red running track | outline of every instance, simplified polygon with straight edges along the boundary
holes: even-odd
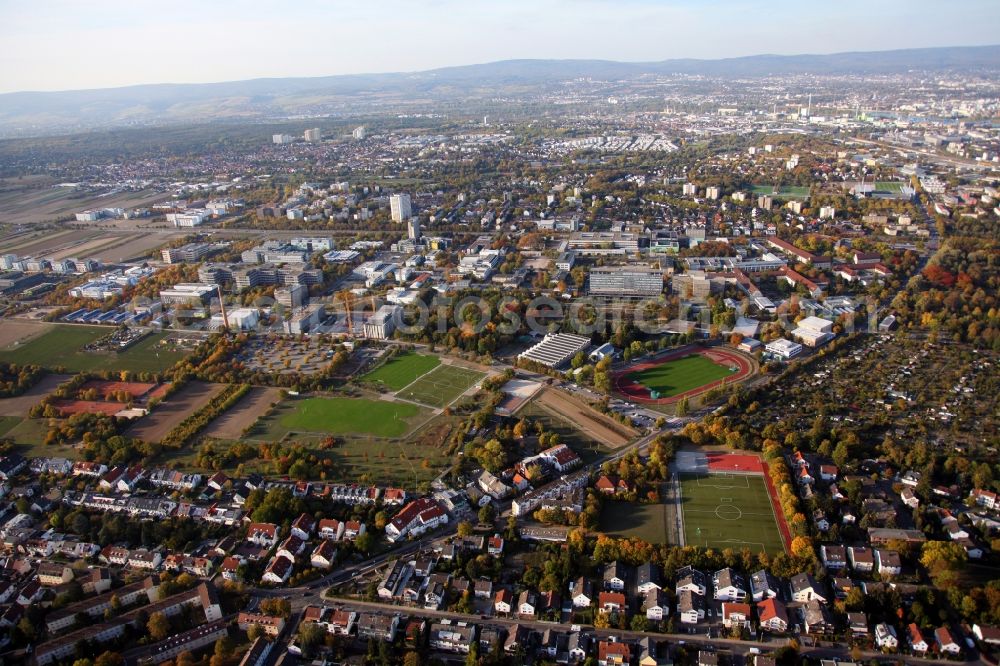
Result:
[[[769,494],[779,530],[785,545],[786,552],[791,553],[791,533],[778,498],[777,492],[769,473],[769,467],[766,463],[762,463],[765,483]]]
[[[743,356],[733,351],[720,348],[685,347],[666,354],[655,359],[630,366],[614,374],[613,381],[615,390],[632,401],[648,404],[672,404],[684,398],[690,398],[705,392],[725,382],[729,383],[743,380],[752,374],[753,364]],[[685,392],[668,397],[656,399],[649,397],[649,389],[638,382],[628,379],[628,375],[646,370],[692,354],[699,354],[721,365],[737,366],[737,371],[728,377],[710,382]]]

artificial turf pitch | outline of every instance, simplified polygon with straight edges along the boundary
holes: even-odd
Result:
[[[805,198],[809,196],[810,190],[808,187],[794,186],[781,186],[778,193],[774,195],[774,186],[770,184],[756,185],[751,187],[753,195],[758,195],[775,196],[779,198]]]
[[[484,373],[469,369],[450,365],[441,365],[418,379],[395,395],[400,398],[417,402],[434,407],[444,407],[452,402],[484,377]]]
[[[737,550],[747,547],[754,552],[764,551],[772,555],[785,551],[774,512],[763,477],[756,475],[722,474],[685,476],[681,476],[682,509],[686,544],[717,549],[731,548]]]
[[[730,368],[719,364],[699,354],[692,354],[681,358],[667,361],[659,365],[628,374],[627,378],[640,384],[650,390],[658,392],[661,398],[672,397],[700,387],[733,374]]]
[[[360,377],[361,381],[380,383],[392,391],[398,391],[415,381],[419,377],[436,368],[441,363],[437,356],[419,354],[412,352],[405,352],[395,356],[379,367]]]

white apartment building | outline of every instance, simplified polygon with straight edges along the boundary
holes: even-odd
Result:
[[[401,222],[410,219],[412,215],[411,197],[407,194],[395,194],[390,197],[390,201],[391,217],[394,222]]]

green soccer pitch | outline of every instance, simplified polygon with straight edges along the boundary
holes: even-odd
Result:
[[[736,551],[746,547],[755,552],[765,551],[772,556],[785,551],[772,505],[762,476],[730,474],[681,476],[681,489],[685,544],[716,549],[732,548]]]
[[[405,352],[390,359],[384,364],[360,377],[360,381],[378,383],[382,384],[392,391],[397,391],[412,383],[419,377],[436,368],[440,363],[439,358],[435,356],[419,354],[412,352]]]
[[[640,384],[653,391],[659,392],[661,398],[667,398],[678,395],[732,375],[732,371],[727,367],[719,364],[699,354],[693,354],[673,360],[629,374],[627,378]]]
[[[358,398],[336,398],[314,397],[290,402],[282,406],[278,422],[286,431],[340,435],[352,434],[385,437],[400,437],[413,428],[410,420],[426,412],[413,404]]]
[[[486,376],[484,373],[452,365],[440,365],[430,372],[424,375],[397,393],[397,398],[409,400],[433,407],[445,407]]]
[[[799,199],[808,198],[810,191],[810,187],[792,186],[781,186],[777,194],[774,193],[774,186],[770,184],[763,184],[761,185],[753,185],[751,190],[754,195],[758,195],[773,196],[782,199]]]

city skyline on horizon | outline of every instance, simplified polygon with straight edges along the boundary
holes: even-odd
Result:
[[[409,72],[518,59],[599,60],[651,62],[681,58],[713,60],[766,54],[797,55],[996,44],[1000,20],[987,0],[965,0],[965,11],[982,14],[975,23],[946,21],[957,9],[924,0],[891,0],[876,6],[853,0],[834,6],[800,7],[788,0],[766,3],[756,0],[665,1],[547,0],[531,3],[519,0],[498,7],[494,3],[441,0],[420,4],[391,0],[377,3],[381,13],[355,2],[336,3],[303,2],[291,12],[270,0],[237,3],[227,0],[208,6],[184,0],[167,9],[144,3],[104,0],[83,7],[65,0],[36,5],[0,4],[0,93],[91,89],[167,83],[211,83],[262,78],[283,78]],[[484,41],[484,27],[494,36]],[[899,28],[886,31],[887,22]]]

